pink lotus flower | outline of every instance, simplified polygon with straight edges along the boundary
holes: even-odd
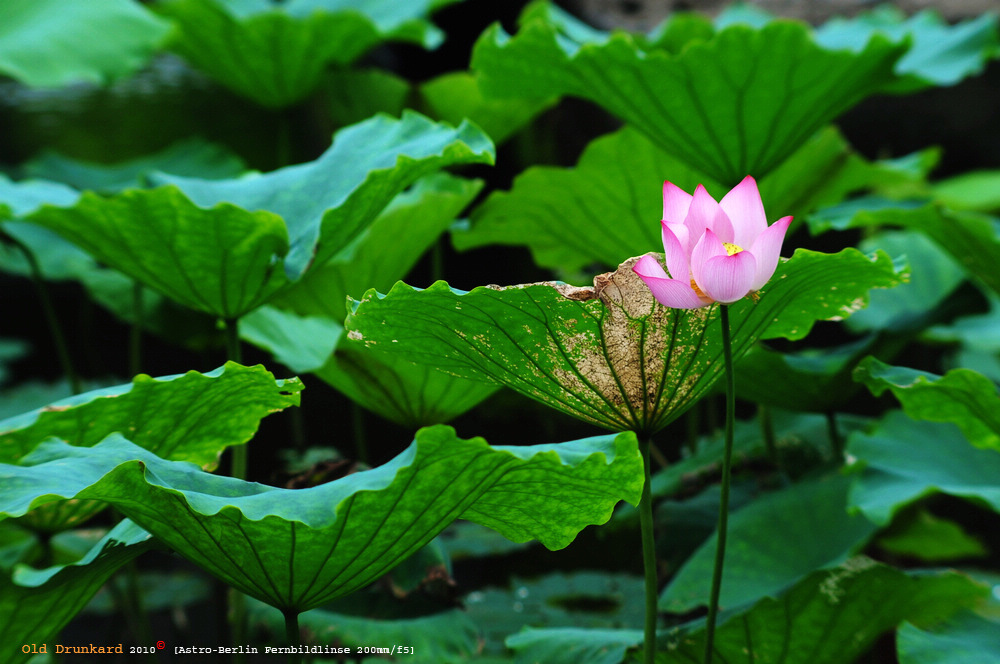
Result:
[[[699,184],[692,197],[668,181],[663,184],[662,236],[667,270],[651,255],[644,256],[632,267],[662,305],[673,308],[693,309],[715,303],[730,304],[759,289],[770,279],[776,268],[782,244],[792,217],[787,215],[768,227],[756,181],[748,176],[718,202]]]

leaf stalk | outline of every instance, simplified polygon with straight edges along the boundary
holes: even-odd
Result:
[[[651,440],[643,437],[640,441],[640,449],[643,460],[644,472],[644,482],[639,505],[640,525],[645,583],[644,651],[643,659],[644,664],[651,664],[655,661],[658,590],[657,566],[653,528],[651,482]]]

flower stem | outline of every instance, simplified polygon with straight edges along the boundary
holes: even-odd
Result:
[[[639,511],[645,583],[644,659],[644,664],[653,664],[655,659],[658,591],[657,566],[653,529],[651,483],[651,465],[650,452],[651,442],[648,438],[640,439],[640,450],[643,458],[644,472],[644,483],[639,505]]]
[[[711,664],[714,650],[714,640],[722,578],[727,533],[728,511],[735,412],[735,387],[730,332],[728,305],[721,305],[721,319],[726,388],[726,409],[725,438],[723,458],[716,550],[708,609],[706,629],[706,644],[704,664]]]

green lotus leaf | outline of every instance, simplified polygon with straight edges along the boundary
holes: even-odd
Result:
[[[922,232],[948,253],[961,265],[995,292],[1000,294],[1000,273],[995,269],[1000,262],[1000,221],[993,217],[973,212],[949,210],[936,203],[923,200],[893,201],[878,197],[867,197],[820,211],[808,221],[814,233],[830,229],[843,230],[850,228],[873,226],[897,226]]]
[[[174,344],[183,343],[191,347],[203,347],[215,343],[215,322],[199,312],[185,308],[149,289],[141,289],[142,316],[136,316],[135,282],[120,271],[103,267],[87,252],[49,229],[17,219],[33,212],[46,204],[72,208],[79,200],[81,193],[60,183],[42,180],[30,180],[14,183],[0,175],[0,219],[6,204],[13,220],[3,224],[1,233],[13,238],[20,248],[0,241],[0,269],[15,274],[32,277],[32,269],[23,249],[31,252],[43,278],[47,280],[75,280],[83,284],[92,298],[121,319],[131,323],[139,319],[144,329],[169,340]],[[51,169],[53,177],[60,173],[77,184],[114,187],[124,183],[124,179],[148,170],[148,163],[141,161],[131,162],[120,171],[117,167],[89,166],[52,156],[42,168]],[[177,150],[176,157],[181,160],[183,151]]]
[[[322,87],[324,101],[334,125],[343,127],[361,122],[377,114],[382,113],[398,117],[408,105],[408,100],[411,94],[411,84],[403,78],[380,69],[367,69],[339,68],[326,73]],[[453,124],[459,124],[463,118],[458,118]]]
[[[986,558],[990,552],[978,537],[965,531],[962,526],[951,520],[936,516],[925,508],[921,507],[914,510],[908,510],[895,519],[891,526],[877,538],[876,544],[879,549],[895,556],[902,556],[929,563],[941,563],[945,561],[974,558]]]
[[[74,189],[61,183],[44,180],[27,180],[15,182],[0,173],[0,220],[4,220],[22,217],[36,210],[44,204],[50,204],[62,206],[71,206],[79,199],[80,193]]]
[[[131,383],[80,394],[27,413],[0,421],[0,463],[16,463],[46,438],[56,437],[78,446],[93,446],[112,432],[122,432],[134,442],[164,458],[191,462],[209,469],[214,468],[226,446],[244,444],[252,437],[263,417],[299,403],[302,384],[298,379],[277,380],[261,366],[245,367],[228,361],[223,367],[204,374],[193,371],[178,375],[159,378],[139,375]]]
[[[14,664],[26,661],[33,655],[21,651],[24,644],[42,644],[53,638],[86,604],[118,568],[156,545],[147,532],[127,520],[121,522],[77,562],[38,570],[19,565],[12,573],[0,571],[0,648],[5,653],[3,661]]]
[[[496,386],[457,378],[399,358],[377,357],[340,344],[347,295],[360,295],[370,287],[386,289],[404,276],[477,193],[483,183],[439,173],[424,178],[396,198],[370,226],[331,260],[307,272],[302,279],[275,298],[274,303],[291,311],[265,305],[239,321],[243,338],[274,353],[275,358],[297,373],[311,372],[369,410],[412,429],[452,420],[496,391]]]
[[[963,664],[967,662],[987,662],[995,658],[1000,649],[1000,622],[994,617],[983,616],[971,611],[962,611],[943,624],[926,630],[905,622],[896,633],[897,654],[900,664]]]
[[[410,429],[447,422],[477,405],[499,389],[497,385],[468,380],[440,372],[430,367],[412,363],[402,357],[368,353],[361,349],[343,344],[344,332],[341,325],[328,318],[320,316],[300,316],[292,312],[265,305],[241,319],[239,325],[241,338],[271,352],[276,359],[296,373],[313,373],[356,403],[377,414]]]
[[[460,71],[443,74],[420,85],[419,94],[430,115],[444,121],[456,124],[467,118],[473,121],[487,133],[496,144],[500,144],[525,126],[540,113],[556,103],[556,98],[542,99],[527,98],[519,99],[488,99],[483,97],[475,78],[470,72]]]
[[[341,323],[347,314],[346,301],[348,296],[361,296],[368,288],[387,289],[398,280],[406,276],[417,262],[481,190],[482,180],[469,180],[444,173],[434,173],[419,180],[392,200],[373,221],[331,259],[310,269],[302,278],[275,298],[274,304],[304,315],[322,315]]]
[[[924,333],[925,338],[931,341],[958,345],[954,353],[953,365],[960,367],[972,367],[1000,384],[1000,297],[987,292],[989,310],[985,313],[977,314],[956,318],[948,324],[932,327]]]
[[[833,412],[848,402],[860,388],[852,379],[852,372],[857,363],[872,352],[877,339],[872,335],[837,347],[809,350],[797,353],[780,353],[759,345],[751,349],[736,365],[736,379],[737,397],[784,409],[817,412]],[[873,291],[869,296],[873,298],[881,292]]]
[[[775,409],[771,415],[776,444],[781,455],[810,458],[820,461],[831,461],[828,419],[824,415],[783,411]],[[653,474],[651,480],[651,487],[654,498],[677,497],[688,490],[691,477],[716,475],[718,471],[718,461],[723,451],[724,441],[722,431],[718,431],[700,438],[695,452]],[[734,423],[734,439],[733,450],[734,458],[742,459],[751,464],[758,460],[764,460],[768,454],[767,445],[763,437],[763,428],[760,420],[738,420]],[[852,431],[867,425],[867,418],[842,414],[838,418],[838,423],[843,430]]]
[[[914,419],[953,423],[959,427],[971,443],[979,447],[1000,451],[1000,397],[996,384],[981,374],[970,369],[955,369],[941,376],[904,367],[897,367],[885,364],[872,356],[862,361],[855,371],[855,379],[865,384],[877,397],[888,389],[900,401],[906,413]]]
[[[413,0],[403,3],[384,0],[291,0],[279,4],[234,0],[173,0],[156,4],[156,10],[173,20],[178,27],[170,47],[194,65],[230,89],[265,106],[282,107],[298,102],[313,91],[327,66],[349,64],[380,43],[388,40],[414,42],[429,48],[437,46],[444,37],[426,18],[428,14],[443,3],[432,0]]]
[[[909,92],[933,85],[945,86],[955,84],[967,77],[981,72],[986,62],[998,53],[997,17],[987,14],[951,25],[933,10],[925,10],[908,17],[899,8],[886,4],[848,18],[834,17],[814,30],[814,39],[819,45],[832,50],[849,49],[860,53],[876,33],[895,41],[909,40],[909,49],[896,65],[895,72],[901,78],[887,88],[895,92]],[[725,9],[715,20],[716,27],[721,28],[738,22],[760,28],[779,17],[754,5],[736,4]]]
[[[365,408],[405,427],[412,428],[447,422],[478,405],[499,390],[499,385],[471,380],[443,373],[430,366],[413,363],[398,355],[374,355],[346,344],[342,344],[325,365],[315,371],[316,375]]]
[[[584,662],[591,664],[619,664],[624,661],[627,651],[643,642],[643,634],[642,630],[578,628],[556,628],[538,629],[529,627],[505,639],[506,646],[518,653],[517,662],[546,662],[552,664],[570,664]]]
[[[875,34],[883,35],[894,41],[910,39],[911,47],[897,63],[895,71],[902,78],[886,88],[895,92],[907,92],[934,85],[942,86],[953,85],[967,77],[981,72],[987,61],[997,56],[1000,51],[996,15],[986,14],[952,25],[934,11],[924,10],[908,18],[901,10],[890,5],[883,5],[869,12],[863,13],[850,19],[835,18],[816,29],[815,39],[818,44],[831,49],[849,49],[860,52]]]
[[[492,447],[481,439],[460,440],[450,427],[438,426],[420,430],[409,448],[386,465],[305,490],[279,489],[209,474],[190,464],[163,460],[114,434],[95,447],[73,447],[59,441],[44,442],[18,466],[0,466],[0,513],[16,517],[31,508],[59,498],[97,499],[107,501],[180,553],[235,588],[280,609],[300,613],[369,584],[431,540],[454,519],[462,518],[486,525],[515,541],[537,540],[553,550],[567,546],[584,526],[606,522],[618,501],[638,502],[643,480],[642,463],[634,434],[609,435],[566,443],[521,447]]]
[[[314,162],[287,167],[265,174],[251,174],[235,180],[209,181],[161,175],[159,182],[177,184],[196,205],[207,208],[228,201],[246,210],[268,210],[282,216],[288,228],[292,248],[285,260],[285,271],[292,280],[298,279],[308,267],[318,267],[343,250],[410,184],[446,166],[473,163],[494,163],[494,148],[488,137],[472,125],[464,123],[455,128],[445,124],[438,124],[415,112],[405,111],[401,119],[378,116],[338,131],[330,148]]]
[[[343,330],[342,326],[333,320],[323,316],[301,316],[289,311],[266,305],[241,318],[239,322],[239,334],[241,339],[270,352],[275,359],[296,374],[313,372],[325,364],[339,343]]]
[[[208,374],[194,372],[157,379],[144,375],[137,376],[131,384],[111,387],[74,396],[0,422],[0,463],[16,463],[46,438],[56,437],[75,445],[92,446],[112,432],[126,432],[133,441],[165,458],[192,462],[209,469],[215,468],[224,449],[229,446],[246,443],[253,435],[263,417],[298,403],[302,384],[297,379],[277,380],[261,366],[249,367],[229,363]],[[19,519],[24,524],[42,532],[58,532],[86,521],[105,507],[103,502],[87,500],[69,500],[43,506]]]
[[[132,73],[146,63],[169,30],[169,25],[131,0],[95,0],[85,3],[65,3],[58,0],[5,0],[0,11],[0,72],[33,87],[53,87],[82,82],[104,84]]]
[[[414,664],[457,664],[465,662],[479,654],[482,646],[478,627],[469,617],[465,609],[457,609],[411,618],[380,619],[337,612],[325,609],[315,609],[299,615],[299,626],[314,635],[316,644],[337,643],[359,653],[362,647],[380,643],[391,649],[391,644],[406,644],[413,648],[412,654],[404,656]],[[275,635],[283,635],[285,628],[284,618],[280,612],[264,604],[250,601],[249,606],[250,618],[265,622]]]
[[[493,146],[481,132],[466,124],[456,129],[434,123],[412,112],[399,120],[381,116],[338,132],[330,149],[316,161],[262,175],[256,174],[234,180],[210,181],[163,175],[159,181],[177,184],[149,190],[129,190],[108,198],[87,192],[71,207],[44,206],[28,214],[29,221],[59,233],[101,261],[185,306],[226,319],[237,318],[263,304],[311,264],[319,265],[339,251],[411,182],[448,164],[493,161]]]
[[[77,160],[46,149],[21,166],[27,177],[64,183],[80,190],[92,190],[104,193],[112,193],[143,185],[148,174],[154,171],[163,171],[179,175],[212,179],[234,178],[246,170],[243,162],[238,156],[222,146],[199,139],[185,139],[177,142],[154,154],[114,164],[102,164]],[[45,202],[56,204],[51,199]]]
[[[531,167],[516,178],[510,192],[495,192],[472,212],[469,227],[452,232],[453,243],[459,251],[491,244],[528,245],[537,264],[569,273],[594,263],[613,267],[622,258],[663,246],[658,221],[662,215],[661,197],[642,193],[659,192],[665,179],[690,192],[700,183],[719,199],[728,188],[690,167],[633,128],[627,127],[590,142],[575,168]],[[801,216],[822,205],[834,204],[848,192],[878,183],[882,186],[914,178],[890,164],[867,162],[854,153],[835,129],[826,127],[798,148],[796,152],[758,183],[766,210],[775,218],[788,214]]]
[[[995,511],[1000,511],[1000,489],[995,481],[1000,468],[1000,455],[994,449],[981,449],[971,446],[956,427],[943,423],[916,422],[898,411],[891,411],[871,432],[855,432],[848,437],[847,453],[857,460],[861,471],[850,493],[850,505],[881,525],[888,524],[894,514],[904,506],[927,495],[941,493],[957,496],[982,504]]]
[[[675,157],[729,188],[749,173],[762,178],[829,121],[896,79],[893,68],[908,47],[875,34],[861,53],[828,50],[816,44],[807,25],[784,21],[771,23],[758,30],[742,25],[729,26],[707,41],[694,40],[675,54],[643,47],[642,41],[624,33],[614,33],[600,41],[577,41],[547,21],[539,19],[527,21],[513,38],[498,25],[491,26],[477,41],[471,62],[485,95],[497,97],[571,95],[590,100],[629,123]]]
[[[934,183],[932,189],[933,197],[952,209],[977,211],[989,213],[1000,212],[1000,170],[989,170],[964,173]]]
[[[187,307],[228,319],[236,318],[264,302],[288,281],[277,259],[288,252],[288,232],[281,218],[268,211],[248,212],[229,203],[222,203],[210,209],[197,207],[174,185],[151,190],[128,190],[109,198],[85,191],[76,206],[65,208],[45,206],[28,217],[31,222],[56,232],[94,257]]]
[[[753,661],[793,664],[839,664],[856,661],[880,635],[907,621],[925,628],[936,624],[981,599],[989,590],[964,575],[954,572],[920,573],[911,575],[863,557],[850,559],[837,568],[814,572],[776,599],[766,598],[743,610],[723,612],[715,636],[715,661],[730,663]],[[553,664],[571,664],[580,662],[580,648],[572,643],[578,630],[528,629],[506,640],[524,661],[543,661]],[[657,664],[693,664],[703,661],[705,644],[704,619],[658,632]],[[638,630],[610,630],[605,634],[608,650],[642,646],[642,633]],[[597,650],[597,644],[588,639],[588,647]],[[549,657],[535,655],[547,651]],[[557,641],[563,648],[552,648]]]
[[[595,287],[583,288],[552,282],[504,287],[479,287],[470,292],[456,291],[440,281],[423,291],[398,282],[385,296],[371,290],[355,304],[345,324],[349,343],[359,344],[374,352],[396,354],[455,375],[504,385],[566,413],[611,430],[631,430],[648,434],[659,430],[705,394],[722,371],[720,334],[712,326],[718,315],[717,305],[693,310],[668,309],[657,304],[649,291],[631,268],[637,257],[624,262],[616,272],[595,277]],[[799,249],[792,259],[782,262],[756,304],[746,299],[731,306],[735,357],[740,357],[758,338],[803,338],[816,320],[845,316],[862,306],[869,288],[893,286],[899,279],[885,253],[872,259],[850,248],[832,256]]]
[[[724,568],[726,581],[722,586],[720,606],[735,608],[766,596],[775,597],[813,571],[837,566],[860,550],[876,530],[876,526],[861,515],[849,515],[847,498],[850,478],[834,475],[802,482],[761,497],[731,515]],[[660,596],[660,610],[682,614],[703,605],[709,597],[717,537],[713,535],[700,546],[675,574]]]
[[[858,248],[866,252],[881,250],[910,264],[908,282],[893,289],[890,298],[885,291],[873,293],[867,308],[849,319],[847,326],[855,332],[886,330],[902,334],[923,330],[929,323],[940,319],[939,306],[948,303],[953,291],[965,280],[965,273],[958,263],[934,242],[924,235],[913,230],[880,232],[869,235],[858,244]],[[873,355],[882,355],[873,351]]]

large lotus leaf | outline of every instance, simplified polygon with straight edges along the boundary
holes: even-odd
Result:
[[[782,353],[757,345],[736,364],[736,381],[737,395],[741,398],[784,409],[817,412],[832,412],[850,400],[858,390],[858,385],[852,381],[852,372],[858,361],[872,352],[872,348],[877,339],[872,335],[838,347],[808,350],[798,353]],[[869,297],[873,298],[879,291],[873,291]]]
[[[723,613],[715,637],[714,661],[724,664],[741,664],[748,661],[790,664],[842,664],[855,661],[879,636],[906,620],[925,628],[978,601],[988,590],[960,573],[946,572],[909,575],[866,558],[853,558],[833,570],[815,571],[777,599],[765,598],[743,611]],[[507,645],[517,652],[517,662],[545,662],[549,664],[579,664],[581,652],[601,652],[596,638],[586,638],[581,646],[579,630],[553,629],[528,629],[507,639]],[[697,664],[704,660],[704,619],[659,632],[656,664]],[[627,649],[641,647],[642,633],[638,630],[609,630],[603,632],[607,650],[622,653]],[[603,663],[619,660],[594,659]]]
[[[516,178],[510,192],[495,192],[472,213],[470,226],[451,235],[459,251],[492,243],[528,245],[537,264],[570,273],[593,263],[616,266],[622,256],[635,255],[662,244],[658,220],[662,216],[661,197],[642,193],[659,191],[665,178],[689,192],[701,183],[719,199],[728,189],[695,170],[633,128],[627,127],[589,143],[575,168],[531,167]],[[882,185],[912,178],[891,164],[868,163],[854,153],[835,129],[828,128],[815,135],[759,183],[765,209],[775,218],[786,214],[803,215],[819,206],[833,204],[848,192],[876,182]]]
[[[288,226],[291,248],[284,267],[290,278],[296,279],[310,266],[318,266],[341,251],[408,186],[422,177],[450,165],[472,163],[493,163],[494,148],[488,137],[472,125],[464,123],[456,127],[436,123],[414,112],[405,111],[401,119],[378,116],[338,131],[330,148],[314,162],[287,167],[265,174],[251,174],[235,180],[210,181],[164,176],[159,181],[177,184],[198,206],[209,207],[227,201],[248,210],[268,210],[281,216]]]
[[[944,623],[929,629],[923,629],[905,622],[897,632],[897,653],[900,664],[964,664],[974,662],[989,662],[995,659],[1000,651],[1000,621],[968,611],[963,611]]]
[[[328,110],[330,119],[334,126],[345,126],[361,122],[377,114],[382,113],[398,117],[408,105],[411,89],[410,83],[401,77],[381,69],[368,69],[338,68],[327,73],[322,87],[325,106]],[[463,118],[458,118],[454,124],[459,124]]]
[[[297,373],[312,372],[364,407],[402,425],[413,428],[445,422],[470,409],[497,390],[496,386],[454,377],[397,357],[377,357],[340,344],[347,295],[359,295],[371,287],[386,289],[403,277],[481,188],[481,182],[461,179],[441,173],[422,179],[414,187],[398,196],[372,225],[334,258],[309,272],[301,280],[274,299],[276,304],[295,312],[265,305],[239,321],[243,338],[274,353],[275,358]]]
[[[203,348],[219,344],[221,337],[213,319],[200,312],[181,306],[157,292],[144,287],[136,292],[136,282],[117,270],[103,267],[89,254],[50,230],[28,222],[13,221],[3,224],[3,231],[32,253],[44,280],[77,280],[86,288],[91,298],[122,320],[131,323],[140,322],[144,330],[158,335],[174,344],[183,344],[191,348]],[[0,270],[31,277],[32,269],[22,249],[0,242]]]
[[[861,464],[862,471],[851,490],[850,501],[852,507],[859,510],[876,523],[887,524],[899,509],[924,496],[939,492],[961,497],[983,504],[1000,512],[1000,488],[996,482],[1000,468],[1000,454],[991,449],[981,449],[971,446],[954,426],[941,423],[916,422],[898,411],[891,411],[870,433],[856,432],[848,437],[847,452]]]
[[[527,125],[537,115],[555,103],[556,98],[542,99],[529,98],[500,100],[484,98],[473,75],[469,72],[461,71],[443,74],[420,85],[419,92],[422,101],[427,107],[429,114],[441,120],[456,124],[467,117],[482,128],[498,145]]]
[[[849,319],[847,326],[855,331],[886,330],[902,334],[923,330],[929,323],[940,319],[937,309],[965,279],[965,272],[952,257],[926,236],[915,231],[884,231],[867,236],[858,244],[858,248],[867,252],[882,250],[910,264],[910,280],[893,289],[890,297],[884,292],[873,293],[867,308]]]
[[[96,258],[187,307],[227,319],[236,318],[264,302],[288,281],[279,259],[288,252],[288,232],[281,218],[268,211],[249,212],[230,203],[221,203],[210,209],[198,207],[173,185],[150,190],[127,190],[113,197],[104,197],[86,191],[75,206],[66,208],[44,206],[29,216],[31,222],[55,231]]]
[[[476,406],[499,389],[498,385],[471,380],[444,373],[424,364],[416,364],[399,355],[374,355],[343,343],[325,365],[313,373],[367,409],[409,428],[447,422]]]
[[[392,644],[405,644],[413,648],[411,654],[401,655],[414,664],[461,664],[477,657],[482,647],[478,626],[470,619],[466,610],[457,609],[411,618],[380,619],[340,613],[324,609],[315,609],[299,615],[299,626],[313,635],[316,643],[334,643],[360,654],[363,647],[381,643],[391,650]],[[251,601],[248,606],[251,620],[264,621],[276,636],[285,633],[284,618],[280,612],[264,604]]]
[[[163,171],[183,176],[217,179],[236,177],[246,169],[240,158],[223,146],[198,139],[186,139],[175,143],[152,155],[113,164],[101,164],[77,160],[50,150],[43,151],[22,166],[22,170],[28,177],[65,183],[79,190],[92,190],[104,193],[111,193],[143,185],[148,174],[154,171]]]
[[[20,566],[11,573],[0,571],[0,649],[5,653],[4,661],[12,664],[27,661],[32,655],[22,651],[23,644],[43,644],[55,636],[85,605],[118,568],[154,546],[150,534],[127,520],[120,523],[77,562],[38,570]]]
[[[675,55],[658,49],[644,50],[640,41],[625,33],[615,33],[599,41],[576,41],[545,20],[528,20],[513,38],[495,24],[479,38],[471,60],[485,94],[498,97],[572,95],[591,100],[634,126],[671,154],[725,186],[733,186],[749,173],[762,178],[830,120],[894,80],[893,66],[908,47],[875,35],[861,53],[827,50],[814,43],[807,25],[784,21],[771,23],[758,30],[742,25],[729,26],[707,41],[693,41]]]
[[[206,473],[191,464],[163,460],[114,434],[96,447],[73,447],[58,441],[45,442],[20,465],[0,468],[0,514],[16,516],[35,506],[60,498],[98,499],[107,501],[186,557],[234,587],[279,608],[304,612],[370,583],[431,540],[454,519],[462,518],[486,525],[517,542],[535,538],[551,549],[566,547],[584,526],[606,522],[619,500],[637,503],[644,478],[635,436],[627,433],[558,444],[521,447],[492,447],[481,439],[460,440],[450,427],[438,426],[419,430],[414,443],[388,464],[305,490],[279,489]]]
[[[986,170],[963,173],[937,182],[932,187],[932,192],[935,199],[939,200],[952,209],[971,210],[990,213],[1000,211],[1000,170]]]
[[[134,442],[164,458],[187,461],[213,469],[226,446],[245,443],[252,437],[263,417],[299,403],[302,384],[298,379],[277,380],[261,366],[246,367],[230,362],[214,371],[204,374],[192,371],[180,375],[157,378],[139,374],[132,383],[80,394],[27,413],[0,421],[0,463],[16,463],[42,441],[50,437],[57,437],[74,445],[93,446],[112,432],[122,432]]]
[[[549,664],[578,664],[583,661],[589,664],[619,664],[625,660],[626,652],[643,642],[643,631],[636,629],[552,628],[537,629],[529,627],[505,639],[506,646],[516,652],[515,664],[527,664],[537,662],[545,662]]]
[[[241,338],[269,351],[280,362],[296,373],[313,373],[358,404],[390,420],[412,429],[448,421],[477,405],[499,389],[495,384],[472,381],[440,372],[432,368],[407,361],[404,357],[369,353],[341,343],[344,337],[343,326],[328,318],[320,316],[301,316],[289,311],[265,305],[242,318],[239,324]]]
[[[63,184],[42,180],[29,180],[14,182],[4,175],[0,173],[0,220],[22,217],[36,210],[44,204],[67,206],[73,205],[78,199],[81,194],[72,188]]]
[[[66,3],[59,0],[5,0],[0,7],[0,72],[33,87],[53,87],[84,81],[101,84],[126,76],[144,65],[169,30],[169,25],[130,0],[92,0],[85,3]]]
[[[877,538],[876,545],[879,549],[895,556],[903,556],[928,563],[938,563],[963,559],[989,557],[989,551],[978,537],[967,532],[956,522],[936,516],[922,506],[904,512],[894,520],[890,527]]]
[[[809,457],[818,460],[830,460],[829,423],[824,415],[788,412],[775,409],[771,414],[772,425],[779,454]],[[723,432],[719,430],[700,439],[695,452],[653,474],[651,481],[653,497],[673,497],[690,490],[690,479],[694,477],[717,474],[724,443]],[[740,420],[735,421],[733,451],[734,457],[750,464],[767,457],[768,452],[760,419]],[[838,423],[843,430],[852,431],[863,427],[868,421],[864,418],[841,414],[838,418]]]
[[[956,84],[966,77],[981,72],[986,62],[1000,53],[996,15],[986,14],[951,26],[935,12],[926,10],[907,18],[901,10],[890,5],[885,5],[850,19],[834,18],[815,30],[815,39],[818,44],[831,49],[850,49],[860,52],[875,33],[897,41],[908,37],[911,43],[910,48],[897,64],[895,71],[902,79],[887,87],[894,92],[906,92],[933,85],[943,86]]]
[[[936,203],[923,200],[892,201],[877,197],[868,197],[820,211],[808,221],[814,233],[829,229],[844,230],[849,228],[873,226],[877,227],[898,226],[923,232],[971,273],[1000,295],[1000,273],[995,269],[1000,262],[1000,221],[993,217],[976,213],[949,210]]]
[[[847,496],[851,480],[839,474],[805,481],[759,498],[730,516],[725,565],[725,582],[722,586],[720,605],[727,608],[735,608],[766,596],[774,597],[816,569],[835,567],[857,552],[875,532],[876,526],[861,515],[848,515]],[[709,596],[717,538],[712,536],[702,544],[673,577],[660,596],[659,609],[674,613],[684,613],[705,604]]]
[[[187,307],[225,318],[237,318],[265,302],[311,263],[318,265],[340,250],[375,217],[407,184],[448,164],[493,160],[493,146],[481,132],[466,124],[456,129],[432,122],[410,112],[401,120],[381,116],[338,132],[330,149],[314,162],[232,180],[210,181],[163,175],[160,179],[178,184],[149,190],[129,190],[107,199],[88,192],[70,208],[45,206],[27,215],[31,222],[54,230],[102,261]]]
[[[398,282],[385,296],[370,290],[354,307],[345,324],[349,340],[373,351],[397,354],[455,375],[500,383],[568,414],[609,429],[654,433],[706,393],[722,370],[718,306],[689,310],[668,309],[657,304],[648,289],[631,269],[637,257],[624,262],[615,273],[596,276],[594,288],[579,288],[553,282],[504,287],[479,287],[470,292],[456,291],[440,281],[423,291]],[[735,356],[740,357],[758,338],[803,338],[816,320],[844,316],[862,306],[869,288],[893,286],[899,279],[885,253],[873,259],[850,248],[832,256],[799,249],[791,260],[782,262],[756,304],[747,299],[730,306]]]
[[[899,400],[907,414],[915,419],[955,423],[973,444],[979,447],[1000,451],[1000,395],[994,382],[972,369],[955,369],[941,376],[908,368],[888,365],[870,356],[860,363],[855,372],[855,379],[865,384],[877,397],[888,389]]]
[[[986,313],[960,317],[945,325],[933,327],[925,332],[925,337],[934,341],[959,345],[955,355],[954,365],[958,367],[974,368],[1000,384],[1000,297],[988,293],[989,309]]]
[[[388,40],[406,40],[432,47],[441,42],[441,33],[424,19],[436,4],[430,0],[391,3],[384,0],[293,0],[279,4],[267,3],[228,2],[224,0],[174,0],[157,4],[157,10],[174,21],[179,27],[170,46],[191,63],[227,87],[265,106],[280,107],[295,103],[313,91],[327,66],[334,64],[348,65],[380,42]]]
[[[157,10],[172,19],[179,27],[171,44],[172,49],[227,87],[266,106],[283,107],[299,101],[315,89],[325,68],[332,64],[348,65],[383,40],[403,40],[434,48],[442,39],[442,34],[424,18],[441,3],[433,0],[410,0],[404,3],[381,0],[293,0],[281,3],[242,2],[231,0],[173,0],[157,4]]]
[[[360,296],[370,288],[385,290],[398,280],[404,278],[423,255],[479,192],[483,184],[481,180],[469,180],[444,173],[436,173],[419,180],[409,189],[396,196],[373,222],[330,260],[309,270],[298,282],[276,297],[274,304],[304,315],[322,315],[341,323],[347,313],[346,300],[348,296]]]
[[[85,286],[93,299],[122,319],[131,322],[136,321],[134,281],[121,272],[101,266],[90,254],[50,230],[34,224],[16,220],[31,213],[46,204],[69,208],[79,202],[80,192],[59,183],[41,180],[31,180],[14,183],[0,175],[0,217],[7,215],[14,219],[3,224],[1,232],[15,239],[20,247],[0,241],[0,270],[24,276],[32,276],[32,268],[22,249],[30,251],[43,278],[47,280],[78,280]],[[176,343],[183,339],[190,346],[204,346],[214,332],[214,322],[203,318],[201,314],[173,303],[154,291],[143,289],[141,294],[142,310],[141,320],[144,328]],[[94,185],[102,182],[109,185],[131,175],[114,167],[87,167],[66,161],[64,174],[80,184],[86,181]],[[129,173],[136,174],[133,168],[146,169],[142,162],[132,162],[128,168]],[[52,162],[48,162],[55,171],[59,168]]]

